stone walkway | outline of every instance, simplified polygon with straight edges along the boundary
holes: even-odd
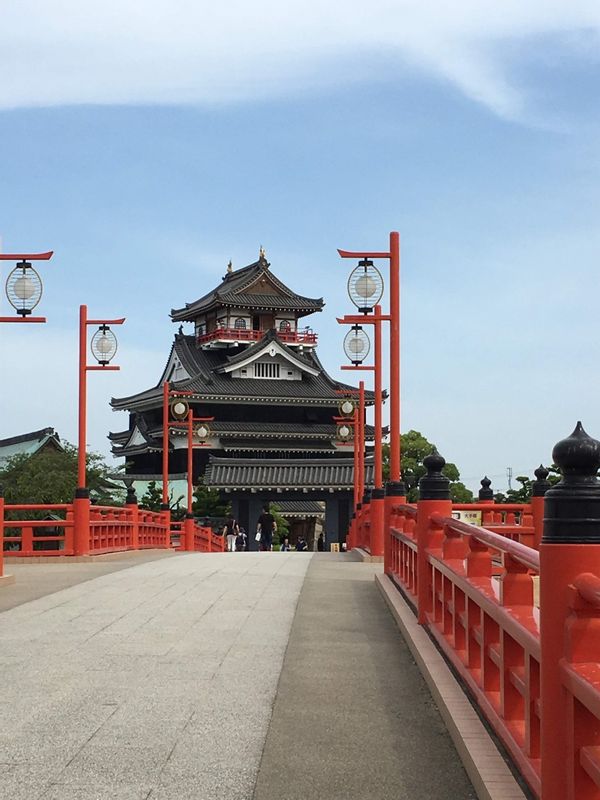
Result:
[[[350,562],[350,555],[248,554],[183,554],[123,567],[90,579],[88,565],[70,565],[73,570],[82,568],[83,581],[0,613],[0,797],[20,800],[262,800],[396,798],[409,800],[475,797],[424,684],[373,582],[375,566]],[[64,567],[38,565],[24,568],[46,572]],[[1,589],[6,600],[14,586]]]

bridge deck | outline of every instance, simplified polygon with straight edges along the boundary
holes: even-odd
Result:
[[[61,589],[60,565],[14,566],[21,579],[1,592],[4,609],[16,597],[21,604],[0,614],[0,665],[4,685],[0,700],[0,796],[28,800],[175,800],[268,800],[378,798],[470,799],[476,797],[422,679],[372,580],[376,566],[351,562],[349,555],[250,554],[182,554],[123,568],[123,563],[92,567],[106,574],[93,577],[91,565],[69,565],[84,582]],[[49,576],[42,590],[26,578],[36,572]]]

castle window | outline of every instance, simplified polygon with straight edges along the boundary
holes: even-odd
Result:
[[[238,329],[246,329],[247,323],[246,324],[246,319],[242,318],[237,318],[235,321],[235,328]]]
[[[256,362],[254,365],[254,377],[259,378],[280,378],[280,366],[278,363],[268,362]]]

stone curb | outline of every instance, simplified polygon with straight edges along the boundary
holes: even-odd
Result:
[[[367,551],[362,548],[353,548],[351,552],[357,555],[361,561],[366,562],[379,563],[383,563],[383,556],[373,556]]]
[[[467,773],[480,800],[528,800],[526,796],[514,777],[482,722],[439,652],[423,628],[419,626],[412,610],[387,575],[376,575],[375,580],[395,619],[401,632],[419,667],[442,717]]]
[[[0,588],[13,584],[14,584],[15,580],[15,576],[13,575],[2,575],[4,576],[0,576]]]

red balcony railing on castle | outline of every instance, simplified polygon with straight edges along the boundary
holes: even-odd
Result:
[[[237,328],[223,327],[197,336],[196,340],[198,344],[206,343],[218,340],[248,342],[258,341],[263,338],[266,332],[265,330],[257,330]],[[318,335],[314,332],[302,331],[285,331],[277,330],[277,335],[284,343],[312,346],[317,344]]]

